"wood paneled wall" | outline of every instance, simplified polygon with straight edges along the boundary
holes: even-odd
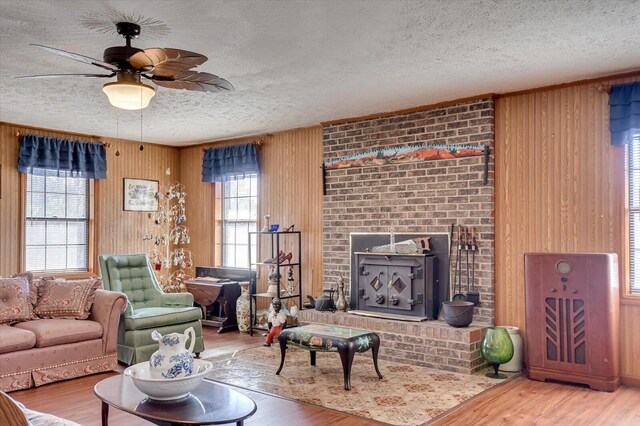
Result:
[[[496,102],[496,309],[498,324],[524,327],[524,252],[616,252],[619,256],[621,279],[626,271],[624,148],[610,145],[608,94],[600,89],[602,85],[638,80],[638,76],[604,82],[579,84],[571,86],[499,97]],[[625,377],[640,378],[640,305],[622,305],[621,309],[622,373]]]
[[[295,230],[302,232],[303,295],[309,294],[315,297],[322,293],[322,227],[323,197],[321,164],[322,166],[322,129],[320,126],[281,133],[267,137],[261,151],[260,217],[269,213],[271,222],[285,227],[295,223]],[[284,248],[285,252],[294,251],[291,237],[289,245]],[[286,278],[285,269],[282,277]]]
[[[16,132],[90,141],[99,141],[111,144],[107,151],[108,170],[107,179],[96,181],[96,254],[118,254],[147,252],[153,247],[153,243],[142,239],[149,222],[147,213],[123,211],[123,178],[138,178],[159,180],[162,185],[178,179],[180,174],[179,151],[175,148],[143,143],[144,150],[140,151],[140,142],[80,135],[39,129],[34,129],[0,123],[0,145],[1,185],[2,197],[0,201],[0,275],[4,276],[20,271],[20,234],[21,230],[20,187],[20,175],[17,171],[17,159],[19,147],[19,139]],[[171,175],[166,175],[166,169],[170,167]]]
[[[151,221],[145,212],[123,211],[123,178],[136,178],[158,180],[161,187],[180,180],[180,170],[179,151],[175,148],[151,144],[143,144],[144,150],[140,151],[140,142],[105,140],[112,144],[108,149],[108,179],[98,182],[98,208],[96,215],[98,222],[98,254],[148,253],[154,246],[154,242],[143,240],[145,232],[151,228]],[[115,152],[119,151],[120,155],[116,157]]]
[[[271,223],[277,223],[284,227],[295,223],[295,229],[302,232],[303,272],[303,294],[310,294],[316,296],[322,291],[322,176],[320,167],[322,163],[322,128],[318,126],[260,137],[263,142],[259,155],[261,168],[259,183],[259,227],[262,222],[262,216],[268,213],[271,217]],[[201,163],[203,148],[249,142],[251,138],[244,141],[225,141],[181,149],[181,182],[186,186],[187,196],[188,225],[192,236],[191,248],[197,265],[217,265],[220,261],[220,251],[214,242],[219,242],[220,236],[216,234],[216,189],[220,186],[201,182]],[[261,284],[263,287],[266,274],[261,274]],[[288,246],[287,251],[293,251],[293,247]]]

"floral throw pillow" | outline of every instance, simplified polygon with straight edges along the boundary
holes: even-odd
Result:
[[[32,319],[32,309],[31,304],[28,299],[29,287],[29,281],[24,277],[15,277],[13,278],[0,278],[0,324],[9,324],[22,321],[27,321]]]
[[[33,278],[33,274],[28,271],[27,272],[19,273],[11,276],[11,278],[17,278],[21,277],[26,279],[28,282],[28,299],[34,309],[37,301],[37,282]]]
[[[102,287],[102,281],[98,278],[89,278],[91,279],[74,280],[50,279],[42,280],[37,287],[37,303],[34,309],[35,315],[40,318],[86,319],[89,317],[91,308],[96,290]]]

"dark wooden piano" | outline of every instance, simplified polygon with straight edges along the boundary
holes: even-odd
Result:
[[[186,282],[187,290],[193,294],[196,304],[200,306],[203,312],[202,325],[218,327],[218,333],[230,330],[237,329],[236,302],[241,292],[239,282],[255,280],[255,272],[247,269],[208,267],[196,267],[196,278]]]

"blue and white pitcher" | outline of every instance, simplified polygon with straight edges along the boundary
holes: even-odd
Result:
[[[150,359],[150,371],[152,377],[170,379],[189,376],[193,373],[194,358],[192,354],[196,338],[195,332],[193,328],[189,327],[184,334],[176,333],[171,333],[163,336],[156,329],[152,333],[152,340],[159,342],[159,350],[154,353]],[[186,347],[186,341],[190,337],[190,345],[188,349]]]

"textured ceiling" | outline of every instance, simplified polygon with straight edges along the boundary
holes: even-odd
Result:
[[[133,43],[136,47],[172,47],[195,51],[210,57],[198,70],[216,74],[234,83],[237,92],[222,94],[190,92],[159,88],[150,106],[142,112],[142,138],[147,141],[178,145],[278,131],[315,124],[324,121],[404,108],[491,92],[500,93],[605,75],[640,68],[640,2],[631,0],[533,0],[327,1],[107,1],[51,0],[47,1],[0,0],[0,121],[136,140],[140,139],[141,113],[112,108],[100,88],[104,81],[91,79],[18,80],[13,77],[32,74],[101,72],[98,68],[52,55],[28,45],[42,44],[101,59],[104,48],[123,43],[123,39],[88,28],[86,22],[117,12],[153,18],[166,25],[162,30],[144,34]]]

